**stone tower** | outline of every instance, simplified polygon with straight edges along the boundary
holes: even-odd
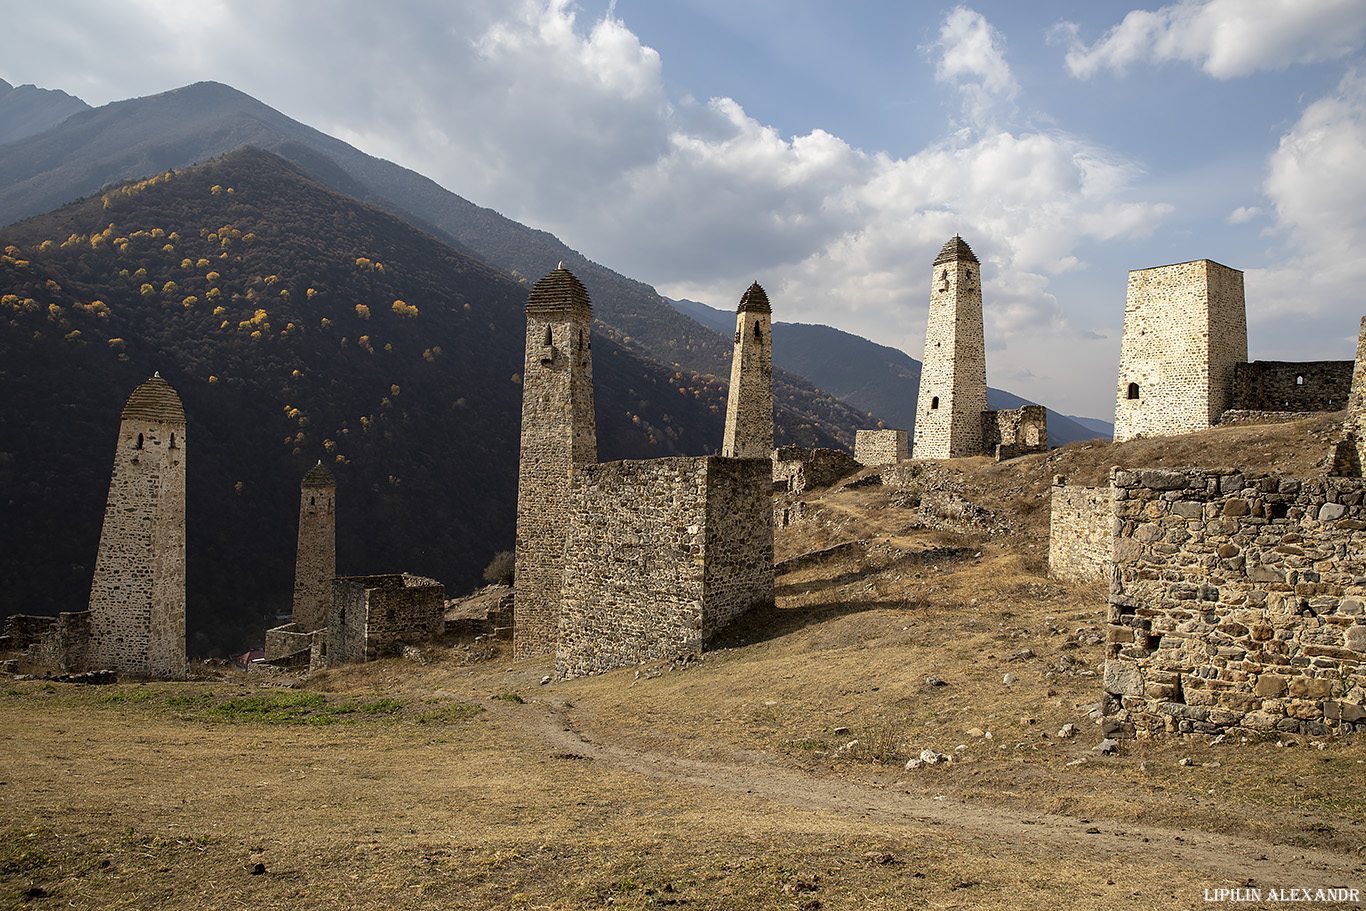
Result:
[[[172,386],[157,374],[133,390],[123,411],[89,603],[91,614],[91,666],[127,674],[183,679],[186,673],[185,628],[186,605],[185,492],[186,419],[181,401]]]
[[[1217,423],[1230,402],[1234,365],[1247,360],[1247,333],[1242,272],[1206,259],[1129,272],[1113,438],[1118,442],[1142,436],[1178,434],[1206,429]]]
[[[592,307],[585,287],[562,265],[535,284],[528,298],[515,560],[514,651],[517,658],[555,653],[558,630],[565,546],[569,525],[572,467],[597,462],[591,351]]]
[[[982,415],[987,409],[983,308],[979,262],[966,242],[956,235],[946,243],[934,261],[928,323],[911,455],[917,459],[939,459],[978,455],[983,450]]]
[[[331,602],[332,581],[335,576],[335,504],[336,482],[333,476],[320,462],[308,471],[302,479],[293,603],[293,622],[299,633],[312,632],[326,625]]]
[[[765,292],[756,281],[743,294],[737,312],[737,322],[723,443],[721,454],[726,457],[771,459],[773,447],[773,413],[771,323],[771,307]]]

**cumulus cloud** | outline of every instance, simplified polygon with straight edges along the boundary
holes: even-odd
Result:
[[[980,13],[960,6],[952,10],[946,17],[941,27],[938,39],[930,48],[938,53],[935,75],[938,81],[955,85],[963,96],[964,113],[970,124],[981,126],[989,122],[996,107],[1003,102],[1010,102],[1018,95],[1019,86],[1012,74],[1005,57],[1005,40]]]
[[[1209,75],[1224,80],[1263,70],[1283,69],[1289,65],[1339,59],[1362,47],[1366,37],[1366,4],[1353,0],[1184,0],[1154,11],[1134,10],[1092,45],[1082,43],[1076,23],[1061,22],[1053,34],[1071,44],[1065,62],[1072,75],[1085,79],[1106,68],[1122,74],[1133,64],[1181,61],[1198,65]]]
[[[1366,178],[1360,163],[1366,160],[1366,74],[1352,69],[1333,92],[1309,105],[1293,128],[1285,134],[1270,159],[1264,190],[1271,203],[1276,232],[1287,241],[1294,254],[1274,266],[1249,273],[1248,285],[1255,284],[1259,293],[1259,314],[1270,318],[1337,311],[1355,327],[1360,289],[1366,281],[1366,261],[1360,254],[1366,242]]]

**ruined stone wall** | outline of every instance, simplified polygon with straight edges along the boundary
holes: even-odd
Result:
[[[1230,409],[1241,411],[1266,412],[1329,412],[1344,409],[1351,389],[1354,361],[1274,362],[1273,360],[1234,364]]]
[[[296,622],[265,630],[264,658],[267,663],[303,652],[312,652],[316,631],[301,630]]]
[[[156,375],[133,391],[123,412],[90,596],[92,640],[89,662],[95,667],[130,674],[183,679],[186,672],[185,633],[185,417],[179,398],[166,380]]]
[[[427,641],[440,635],[444,629],[445,589],[439,582],[406,573],[338,578],[334,581],[332,613],[329,618],[327,657],[331,665],[355,661],[367,661],[399,653],[401,645]]]
[[[515,567],[514,654],[521,658],[555,653],[571,498],[571,469],[597,461],[591,354],[591,307],[585,288],[562,266],[535,284],[527,304]]]
[[[981,416],[983,444],[985,454],[993,455],[1000,461],[1035,452],[1046,452],[1048,448],[1047,408],[1037,405],[1026,405],[1017,409],[984,411]]]
[[[704,643],[749,609],[774,602],[774,521],[771,488],[771,471],[768,460],[710,458],[705,461],[707,469],[702,632]]]
[[[575,472],[575,501],[565,555],[564,600],[560,617],[557,673],[561,676],[580,676],[645,660],[668,659],[701,652],[703,641],[703,563],[706,551],[707,457],[616,462],[584,467]]]
[[[735,458],[769,458],[773,447],[773,400],[771,336],[771,308],[764,290],[755,282],[743,295],[738,311],[725,425],[721,455]]]
[[[1231,403],[1234,364],[1247,361],[1247,336],[1242,273],[1207,259],[1129,272],[1116,404],[1115,443],[1136,437],[1185,433],[1210,428]]]
[[[1055,477],[1052,489],[1050,526],[1049,571],[1054,578],[1081,583],[1102,583],[1107,581],[1113,544],[1113,496],[1109,485],[1102,487],[1065,486],[1065,478]]]
[[[753,605],[773,601],[773,547],[770,462],[765,459],[730,459],[713,456],[618,462],[583,467],[575,472],[575,505],[568,537],[556,673],[570,678],[648,660],[670,659],[701,653],[707,638]]]
[[[829,486],[858,470],[860,465],[846,451],[824,448],[807,448],[796,446],[786,446],[772,451],[772,474],[773,488],[795,493],[803,492],[808,489]]]
[[[979,262],[966,243],[956,237],[947,243],[933,264],[928,325],[919,388],[912,457],[940,459],[979,455],[983,450],[981,414],[987,410],[985,349]]]
[[[331,584],[335,574],[335,510],[336,482],[320,462],[303,477],[301,492],[293,599],[293,622],[301,632],[310,632],[324,626],[330,608]]]
[[[47,669],[64,673],[81,673],[89,669],[89,655],[92,642],[91,615],[89,611],[59,613],[58,617],[15,615],[6,618],[4,636],[0,638],[0,651],[12,651],[22,653],[27,660]]]
[[[907,430],[857,430],[856,435],[854,457],[860,465],[874,467],[894,464],[901,460],[909,458],[908,435]]]
[[[1113,472],[1115,531],[1104,683],[1107,711],[1126,734],[1171,731],[1215,733],[1229,728],[1321,734],[1345,724],[1366,726],[1366,582],[1366,485],[1359,479],[1249,478],[1233,471],[1151,469]]]

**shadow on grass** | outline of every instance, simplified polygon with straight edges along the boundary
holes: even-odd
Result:
[[[706,651],[713,651],[773,640],[828,621],[868,611],[894,609],[915,610],[928,606],[924,601],[892,602],[875,600],[846,600],[782,607],[770,604],[754,608],[712,638],[706,645]]]

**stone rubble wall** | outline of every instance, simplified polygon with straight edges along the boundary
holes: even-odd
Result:
[[[1017,409],[984,411],[981,416],[983,445],[984,452],[1002,461],[1023,455],[1048,451],[1047,408],[1039,405],[1026,405]]]
[[[1251,478],[1231,470],[1116,470],[1112,474],[1115,532],[1110,587],[1104,694],[1113,730],[1143,736],[1165,731],[1215,733],[1231,729],[1319,734],[1356,727],[1366,731],[1366,595],[1366,483],[1359,479]]]
[[[333,666],[349,662],[366,661],[400,653],[402,645],[430,640],[440,635],[444,628],[445,590],[439,582],[405,573],[335,578],[333,583],[332,606],[327,629],[327,663]]]
[[[1330,412],[1345,409],[1351,389],[1354,361],[1324,361],[1302,362],[1256,361],[1234,365],[1230,409],[1236,411],[1259,412]]]
[[[743,309],[738,314],[721,454],[728,457],[743,458],[768,458],[773,448],[773,393],[770,315]]]
[[[330,605],[331,583],[335,575],[335,487],[303,486],[301,496],[293,596],[293,621],[302,632],[310,632],[323,626],[326,622]]]
[[[703,575],[703,606],[702,631],[704,643],[750,609],[774,603],[774,526],[769,459],[728,459],[708,458],[707,463],[706,515]],[[815,450],[837,454],[848,460],[849,454],[832,450]]]
[[[1108,580],[1113,541],[1114,512],[1112,491],[1109,486],[1097,487],[1065,486],[1065,479],[1060,476],[1054,479],[1051,502],[1049,561],[1050,575],[1057,579],[1081,583],[1098,584]]]
[[[89,655],[92,643],[91,613],[87,611],[60,613],[57,617],[16,615],[6,618],[4,634],[0,639],[0,652],[21,652],[25,659],[44,668],[65,673],[82,673],[89,670]]]
[[[878,467],[895,464],[899,461],[909,458],[908,430],[857,430],[856,434],[854,454],[854,459],[860,464],[867,467]]]
[[[934,264],[927,331],[919,388],[912,454],[915,459],[942,459],[979,455],[982,451],[981,414],[987,410],[986,371],[980,267],[976,260],[958,259]]]
[[[1219,421],[1220,426],[1241,426],[1289,423],[1310,418],[1315,416],[1315,412],[1273,411],[1258,411],[1231,409],[1224,412]]]
[[[829,486],[860,469],[859,463],[845,451],[825,448],[807,448],[796,446],[786,446],[772,451],[772,488],[798,494],[809,489]]]

